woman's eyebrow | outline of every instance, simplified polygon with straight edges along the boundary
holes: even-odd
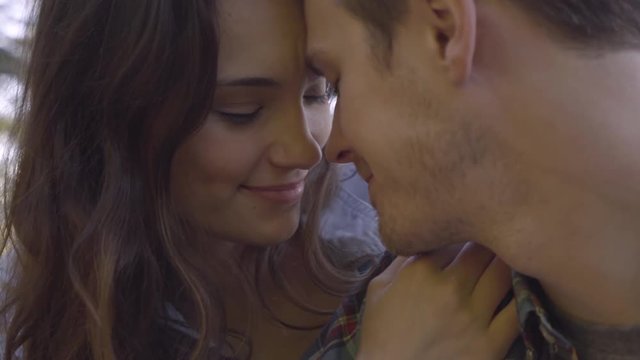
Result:
[[[219,79],[217,86],[238,86],[261,87],[277,87],[281,85],[278,81],[272,78],[260,77],[248,77],[244,78],[224,79]]]

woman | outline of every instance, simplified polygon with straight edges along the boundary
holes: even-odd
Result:
[[[304,60],[304,28],[299,1],[225,0],[40,0],[27,76],[25,98],[17,126],[17,164],[10,176],[3,251],[10,261],[2,311],[5,324],[4,359],[164,359],[238,358],[297,359],[312,342],[343,296],[358,288],[370,257],[345,254],[331,257],[317,237],[319,214],[332,187],[332,172],[321,161],[321,149],[329,133],[331,92],[324,79],[307,70]]]
[[[23,358],[66,359],[248,357],[252,351],[266,358],[296,358],[306,349],[328,317],[325,311],[337,308],[340,298],[356,285],[359,277],[347,268],[337,268],[323,253],[317,238],[317,213],[323,204],[300,199],[305,187],[320,200],[329,189],[330,172],[319,161],[330,127],[330,92],[325,81],[307,70],[303,59],[304,37],[301,9],[292,1],[86,0],[42,1],[39,6],[27,78],[26,99],[18,126],[17,164],[5,227],[6,248],[15,254],[3,313],[7,321],[5,359],[12,359],[19,350]],[[305,226],[299,228],[301,210],[306,216]]]

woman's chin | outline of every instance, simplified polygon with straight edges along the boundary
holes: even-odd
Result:
[[[249,245],[264,247],[278,245],[292,238],[296,232],[299,226],[299,216],[292,217],[285,219],[272,220],[267,222],[261,223],[247,224],[247,229],[250,236],[245,236],[243,240],[238,239],[239,241]]]
[[[286,229],[278,229],[278,231],[274,231],[266,232],[261,234],[257,234],[253,241],[254,245],[259,246],[271,246],[280,244],[289,240],[293,237],[297,229],[297,223],[296,226]]]

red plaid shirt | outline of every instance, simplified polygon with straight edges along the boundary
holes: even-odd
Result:
[[[513,345],[506,358],[508,360],[579,360],[574,347],[567,338],[553,327],[548,314],[543,305],[544,294],[537,281],[514,272],[513,277],[513,292],[517,302],[518,313],[522,336]],[[344,360],[355,359],[359,344],[359,327],[364,308],[366,288],[344,301],[332,319],[324,329],[318,339],[302,358],[306,360]],[[379,274],[390,264],[394,257],[387,253],[382,259],[374,273]]]

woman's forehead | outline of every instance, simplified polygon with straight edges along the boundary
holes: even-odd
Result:
[[[304,65],[305,35],[305,28],[301,1],[294,0],[221,0],[218,6],[219,10],[220,48],[218,64],[219,77],[226,77],[233,78],[246,75],[247,73],[265,75],[273,77],[290,72],[295,69],[302,69]]]

